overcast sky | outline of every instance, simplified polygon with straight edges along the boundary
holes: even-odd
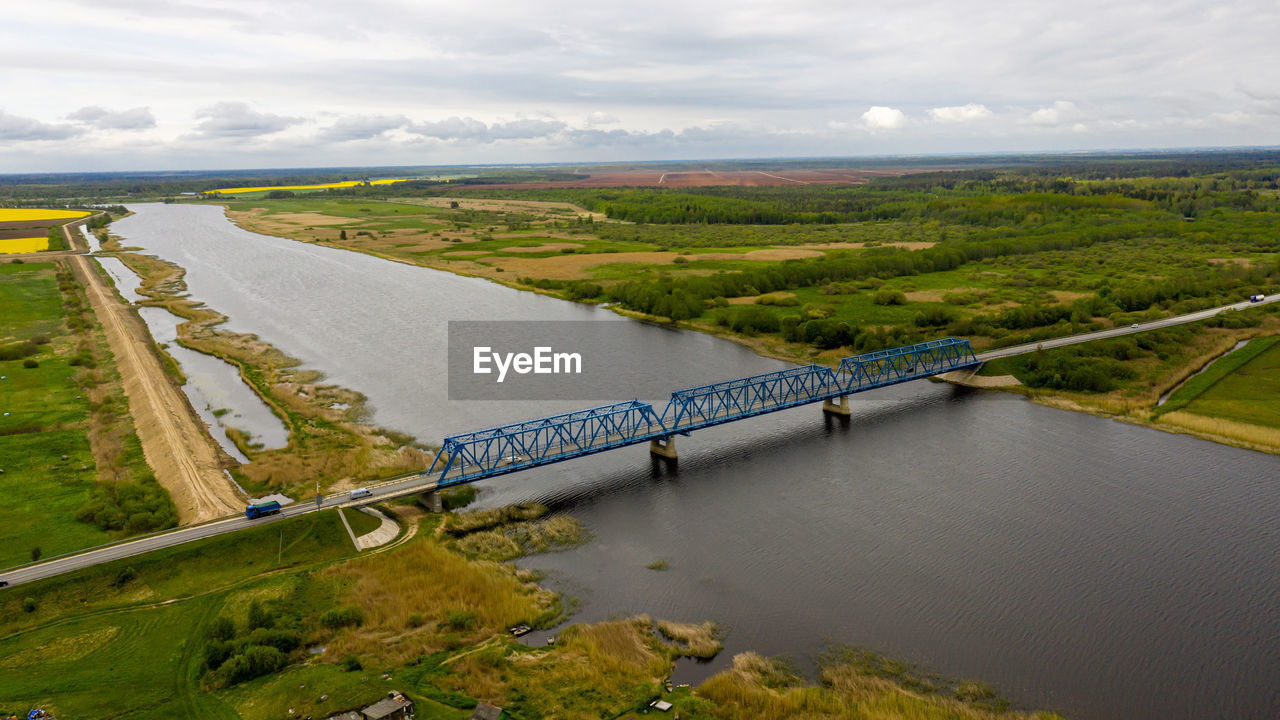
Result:
[[[0,172],[549,162],[705,158],[955,153],[1280,144],[1280,4],[1274,0],[1007,2],[1000,0],[909,0],[870,2],[650,1],[645,2],[340,0],[7,0],[0,33]]]

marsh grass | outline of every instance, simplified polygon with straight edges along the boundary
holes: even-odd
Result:
[[[705,659],[710,659],[717,655],[723,647],[721,640],[722,632],[713,622],[693,623],[678,623],[661,619],[657,625],[659,631],[666,639],[678,642],[678,654]]]
[[[754,653],[735,655],[733,667],[712,677],[699,687],[699,694],[714,703],[708,714],[718,718],[750,718],[761,720],[784,720],[819,717],[834,720],[1033,720],[1061,720],[1056,714],[1011,712],[984,708],[981,701],[965,701],[954,695],[941,695],[928,690],[909,689],[890,678],[870,672],[858,661],[838,661],[822,666],[820,686],[809,685],[783,664]],[[990,695],[980,686],[964,683],[962,692],[988,700]]]

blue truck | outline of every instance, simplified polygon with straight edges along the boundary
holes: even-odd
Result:
[[[249,519],[255,519],[266,516],[276,514],[281,512],[281,506],[279,502],[275,501],[269,501],[253,504],[246,506],[245,515]]]

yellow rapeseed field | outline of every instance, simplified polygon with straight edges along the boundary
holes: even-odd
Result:
[[[276,186],[254,187],[223,188],[205,191],[211,193],[215,192],[225,194],[245,193],[278,190],[306,190],[350,187],[365,183],[366,181],[344,181],[332,183],[308,185]],[[386,179],[367,181],[371,185],[384,185],[409,180],[406,178]]]
[[[0,239],[0,254],[37,252],[48,249],[48,237],[34,237],[32,238],[22,238]]]
[[[0,222],[37,221],[80,218],[92,214],[86,211],[63,210],[57,209],[11,208],[0,208]]]

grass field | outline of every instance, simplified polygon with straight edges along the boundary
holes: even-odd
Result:
[[[1203,378],[1205,387],[1183,406],[1186,412],[1197,415],[1280,429],[1280,337],[1254,339],[1248,346],[1227,357],[1191,382],[1195,383]],[[1174,401],[1172,396],[1166,405]]]
[[[221,614],[238,615],[254,598],[309,612],[312,594],[323,601],[328,591],[307,584],[300,570],[333,561],[354,552],[336,515],[330,512],[110,563],[67,576],[0,592],[0,710],[24,714],[30,707],[41,707],[63,718],[191,718],[282,717],[294,696],[268,689],[249,698],[244,686],[220,693],[202,691],[200,647],[208,623]],[[335,683],[334,700],[358,694],[364,698],[376,696],[382,684],[348,676]],[[297,677],[319,677],[303,668],[296,675],[282,674],[286,686]],[[32,598],[34,609],[26,612],[23,599]]]
[[[108,533],[74,519],[77,510],[91,498],[96,479],[95,462],[87,434],[89,406],[79,382],[80,368],[71,364],[79,352],[75,340],[64,324],[65,314],[54,266],[50,263],[0,264],[0,344],[12,349],[22,349],[12,359],[0,361],[0,407],[4,414],[0,422],[0,493],[7,499],[0,511],[0,568],[31,561],[34,547],[46,557],[107,541]]]

